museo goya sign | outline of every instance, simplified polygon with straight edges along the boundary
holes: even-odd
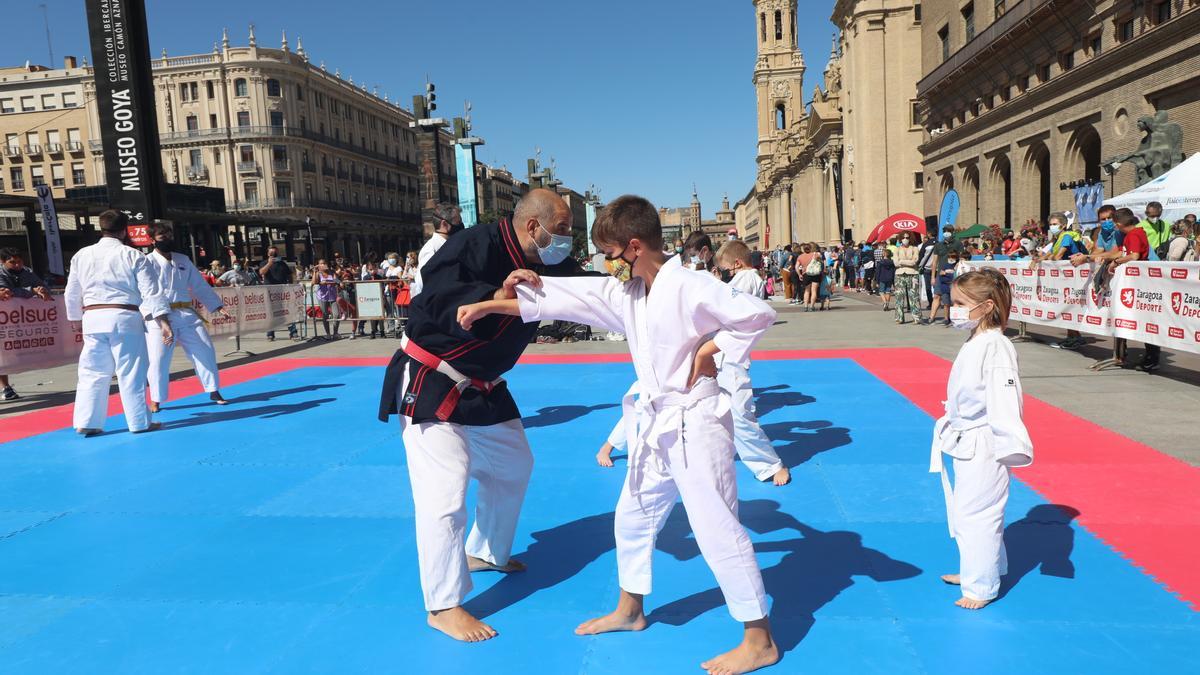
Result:
[[[147,223],[162,216],[162,172],[144,0],[85,0],[94,66],[94,74],[109,201],[112,206],[127,213],[132,225]]]

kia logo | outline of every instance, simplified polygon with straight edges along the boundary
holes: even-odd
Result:
[[[1135,290],[1131,288],[1121,289],[1120,298],[1123,305],[1128,308],[1132,308],[1135,300]]]
[[[916,229],[921,225],[918,222],[910,220],[903,220],[897,221],[894,224],[895,229],[902,230],[911,230]]]

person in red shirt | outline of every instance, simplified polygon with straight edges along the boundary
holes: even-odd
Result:
[[[1129,262],[1148,260],[1150,253],[1150,245],[1145,230],[1140,227],[1138,219],[1129,208],[1122,208],[1117,210],[1114,220],[1118,228],[1124,236],[1119,255],[1114,261],[1114,265],[1120,265]],[[1161,346],[1157,345],[1146,343],[1142,362],[1137,366],[1138,370],[1148,373],[1152,373],[1160,367]]]

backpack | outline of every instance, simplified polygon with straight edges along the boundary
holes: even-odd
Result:
[[[823,273],[823,262],[821,254],[817,252],[806,266],[803,273],[808,276],[817,276]]]

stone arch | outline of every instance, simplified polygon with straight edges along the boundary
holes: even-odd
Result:
[[[963,167],[961,185],[959,191],[961,203],[959,221],[956,225],[960,227],[970,226],[981,222],[980,195],[980,177],[978,164],[973,162]]]
[[[1035,218],[1040,222],[1044,222],[1051,210],[1051,154],[1045,142],[1040,139],[1029,144],[1026,150],[1022,169],[1025,198],[1022,204],[1029,212],[1030,216]]]
[[[1089,180],[1096,181],[1102,181],[1101,166],[1101,136],[1092,124],[1083,124],[1073,130],[1067,141],[1064,152],[1062,168],[1060,175],[1063,181]]]
[[[988,181],[989,185],[989,192],[994,202],[994,207],[988,210],[989,220],[1000,223],[1003,227],[1010,228],[1014,226],[1013,220],[1012,179],[1011,163],[1007,154],[999,154],[992,159],[989,169]]]

